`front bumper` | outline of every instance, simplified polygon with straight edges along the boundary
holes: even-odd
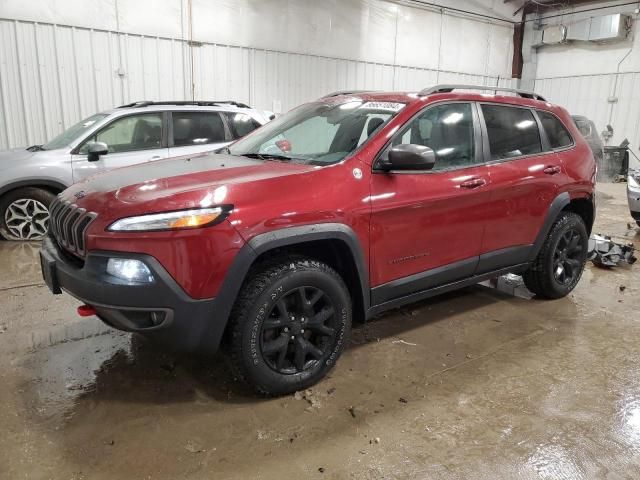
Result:
[[[44,239],[40,254],[42,273],[46,283],[55,295],[65,291],[85,303],[94,307],[100,319],[110,326],[121,330],[139,333],[173,350],[184,351],[198,351],[210,353],[218,348],[227,318],[216,319],[216,299],[197,300],[189,297],[154,257],[142,254],[98,251],[90,252],[83,263],[61,250],[52,238]],[[107,259],[115,257],[136,259],[144,262],[152,272],[155,281],[147,284],[135,284],[118,279],[106,273]]]

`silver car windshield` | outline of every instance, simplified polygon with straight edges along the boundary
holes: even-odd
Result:
[[[406,104],[393,102],[369,102],[351,99],[340,103],[314,103],[303,105],[272,121],[232,145],[228,148],[229,154],[269,160],[294,161],[298,163],[317,165],[326,165],[339,162],[352,153],[402,109]]]
[[[85,119],[69,128],[59,135],[41,147],[44,150],[50,150],[62,148],[69,146],[76,139],[98,122],[99,122],[108,116],[108,114],[96,114]]]

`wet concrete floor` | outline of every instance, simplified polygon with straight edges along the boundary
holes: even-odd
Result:
[[[352,344],[329,377],[309,391],[277,399],[257,398],[233,382],[222,357],[206,358],[170,355],[137,338],[111,330],[94,318],[82,319],[75,315],[76,301],[68,296],[52,296],[40,280],[36,246],[0,241],[0,479],[265,479],[274,478],[381,479],[447,478],[594,479],[640,478],[640,265],[604,270],[589,265],[577,289],[567,298],[555,301],[534,300],[510,280],[501,282],[501,290],[478,285],[392,312],[355,329]],[[640,245],[640,233],[628,214],[623,185],[603,185],[595,231]]]

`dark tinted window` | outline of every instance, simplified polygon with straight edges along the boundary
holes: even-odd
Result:
[[[473,119],[471,105],[466,103],[454,103],[456,104],[441,105],[429,108],[418,117],[411,121],[393,140],[392,145],[405,144],[415,144],[427,146],[434,150],[436,157],[436,162],[433,170],[439,170],[464,167],[474,164]]]
[[[538,115],[549,140],[551,148],[558,148],[568,146],[573,143],[571,136],[560,120],[555,115],[542,111],[537,111]]]
[[[261,126],[254,118],[244,113],[239,113],[227,112],[223,114],[226,116],[234,139],[242,137],[246,135]]]
[[[590,135],[592,131],[590,121],[585,119],[574,118],[575,123],[582,135],[586,137],[590,136]]]
[[[216,112],[173,112],[173,137],[175,146],[198,145],[221,142],[226,142],[224,125],[221,116]]]
[[[539,130],[532,112],[528,109],[484,104],[482,110],[487,128],[492,159],[496,160],[538,153],[542,151]]]

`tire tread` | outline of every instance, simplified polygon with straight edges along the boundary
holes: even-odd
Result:
[[[331,266],[316,260],[296,255],[287,257],[278,257],[268,260],[254,268],[250,271],[232,309],[229,319],[228,331],[229,335],[227,339],[229,351],[228,355],[233,375],[238,381],[251,388],[259,394],[266,396],[274,395],[268,389],[254,382],[250,381],[244,361],[243,340],[242,329],[258,297],[267,289],[291,270],[320,270],[335,279],[347,292],[347,288],[341,276]]]
[[[526,286],[531,292],[540,297],[546,299],[556,299],[564,296],[567,294],[557,290],[552,282],[553,272],[549,271],[550,257],[554,254],[552,247],[556,240],[556,236],[570,223],[577,222],[586,230],[583,219],[578,214],[568,211],[561,214],[553,225],[532,265],[523,275],[523,280]],[[581,276],[581,272],[571,288],[577,284]]]

